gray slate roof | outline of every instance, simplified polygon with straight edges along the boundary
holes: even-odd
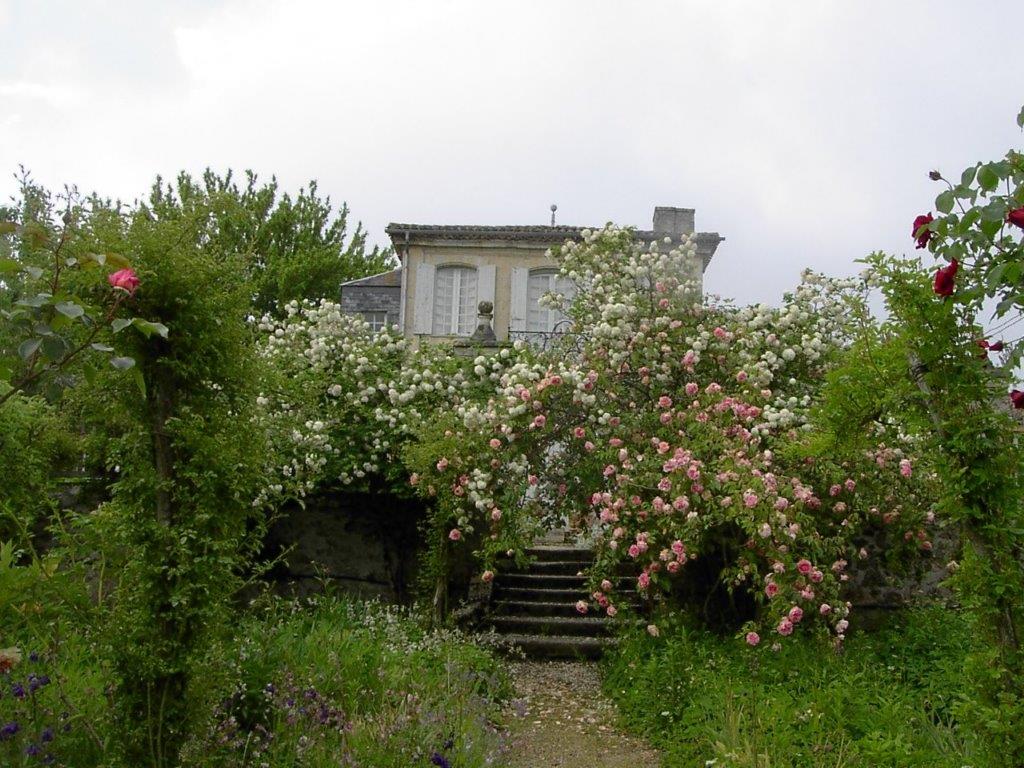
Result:
[[[554,226],[538,225],[435,225],[391,223],[385,229],[401,254],[401,246],[408,242],[430,240],[487,240],[533,242],[540,244],[559,244],[568,239],[579,240],[585,227],[558,225]],[[719,244],[726,239],[715,232],[700,232],[695,234],[698,252],[706,268]],[[665,237],[667,233],[657,233],[652,230],[636,230],[637,240],[648,242]]]
[[[349,281],[342,284],[342,287],[401,287],[401,267],[396,269]]]

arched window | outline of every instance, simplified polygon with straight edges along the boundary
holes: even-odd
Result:
[[[477,312],[477,270],[471,267],[459,266],[444,266],[436,269],[434,279],[432,334],[439,336],[450,335],[467,336],[474,331]]]
[[[564,295],[570,301],[575,294],[575,286],[571,280],[560,275],[557,270],[546,269],[544,270],[534,270],[529,273],[527,289],[528,312],[527,317],[527,331],[538,332],[564,331],[569,330],[570,320],[559,310],[541,303],[540,298],[548,293],[556,293]]]

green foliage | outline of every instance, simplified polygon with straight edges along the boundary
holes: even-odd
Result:
[[[730,768],[881,767],[981,767],[972,730],[958,718],[965,697],[961,684],[963,656],[973,648],[968,624],[959,614],[937,607],[916,610],[892,619],[878,632],[852,634],[842,653],[825,653],[807,642],[785,646],[778,653],[754,657],[730,642],[677,624],[665,624],[658,639],[639,632],[625,639],[607,662],[606,690],[618,705],[628,725],[649,737],[664,752],[663,765],[667,768],[711,764]]]
[[[62,389],[75,381],[70,369],[76,368],[88,378],[94,375],[94,360],[115,353],[113,334],[130,327],[143,334],[166,333],[167,329],[138,318],[125,317],[125,305],[133,291],[134,274],[124,256],[92,249],[88,221],[94,213],[70,190],[57,199],[23,173],[18,207],[0,210],[0,284],[7,288],[0,295],[0,408],[19,391],[44,392],[50,400],[56,400]],[[114,367],[125,371],[135,363],[128,357],[109,357]],[[58,217],[57,206],[62,203],[65,210]]]
[[[0,410],[0,466],[12,468],[17,467],[17,471],[8,473],[0,490],[0,541],[14,539],[22,547],[30,546],[31,540],[56,506],[54,495],[56,490],[54,470],[67,460],[67,455],[71,448],[71,438],[62,429],[54,409],[40,398],[15,395]]]
[[[929,250],[946,260],[956,259],[967,268],[960,291],[966,298],[993,297],[998,299],[997,314],[1001,316],[1012,310],[1024,310],[1024,291],[1021,287],[1024,264],[1024,247],[1019,228],[1008,221],[1008,214],[1014,210],[1024,208],[1024,154],[1011,148],[1002,160],[979,162],[963,171],[958,182],[946,179],[936,170],[930,176],[947,187],[935,200],[935,205],[940,214],[928,227],[934,235],[928,244]],[[1023,108],[1016,119],[1020,125]]]
[[[444,755],[452,765],[474,768],[492,764],[497,754],[497,735],[489,724],[496,701],[508,695],[508,684],[492,655],[450,631],[425,632],[418,618],[399,609],[322,598],[311,606],[274,602],[245,621],[231,640],[221,643],[203,662],[199,685],[203,688],[205,720],[182,749],[183,765],[220,766],[264,765],[273,768],[300,764],[312,768],[352,764],[383,768],[428,765],[434,752]]]
[[[200,244],[208,213],[198,208],[155,216],[144,207],[109,218],[97,233],[132,254],[142,284],[132,300],[137,315],[169,329],[168,333],[137,333],[127,343],[144,394],[124,388],[110,389],[99,407],[122,416],[121,433],[113,442],[108,462],[120,468],[110,502],[97,511],[93,524],[99,530],[111,571],[119,576],[102,652],[110,658],[116,682],[117,740],[121,758],[130,764],[173,765],[192,711],[189,693],[194,662],[208,644],[231,625],[231,599],[244,582],[253,549],[258,546],[263,522],[261,510],[252,504],[260,485],[263,462],[262,437],[249,417],[255,402],[254,350],[245,319],[250,310],[248,285],[241,259]]]
[[[208,218],[206,224],[197,234],[203,244],[217,252],[241,256],[252,283],[254,313],[274,312],[291,300],[337,299],[341,282],[381,272],[393,266],[392,252],[375,247],[367,249],[366,234],[359,223],[349,236],[347,204],[335,212],[329,198],[319,196],[315,180],[295,196],[280,192],[276,178],[261,183],[253,172],[247,170],[243,184],[237,183],[231,170],[221,176],[208,169],[199,180],[181,172],[173,184],[155,183],[149,199],[149,206],[158,218],[201,210]]]

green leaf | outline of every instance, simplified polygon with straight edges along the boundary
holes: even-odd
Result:
[[[23,225],[21,229],[22,238],[28,240],[30,244],[37,247],[45,244],[48,240],[48,234],[45,228],[41,223],[34,221],[30,221]]]
[[[149,338],[155,333],[166,339],[168,335],[168,328],[164,324],[148,321],[138,317],[132,320],[133,325],[145,336]]]
[[[43,274],[43,270],[41,268],[33,266],[25,266],[24,271],[32,278],[37,280],[41,278]]]
[[[128,357],[115,357],[110,360],[111,365],[118,370],[126,370],[135,366],[135,359]]]
[[[980,222],[979,227],[986,236],[990,240],[998,233],[1002,226],[1002,219],[998,220],[984,220]]]
[[[105,257],[106,264],[117,269],[122,269],[129,268],[131,265],[128,259],[118,254],[108,253]]]
[[[992,164],[987,164],[982,166],[978,171],[977,176],[979,184],[984,191],[991,191],[995,189],[999,182],[999,176]]]
[[[112,321],[111,325],[113,333],[118,333],[133,324],[133,320],[121,318],[118,318]]]
[[[20,272],[22,269],[22,265],[16,260],[8,258],[0,259],[0,274],[11,274]]]
[[[141,370],[136,366],[132,371],[132,376],[143,398],[146,398],[147,394],[146,382]]]
[[[55,310],[65,316],[71,319],[76,319],[84,315],[84,308],[77,304],[70,302],[60,302],[55,305]]]
[[[40,308],[50,303],[52,296],[47,293],[40,293],[31,297],[20,299],[15,303],[16,306],[20,306],[36,308]]]
[[[1005,202],[1001,199],[993,199],[990,203],[981,209],[981,219],[985,222],[998,222],[1001,224],[1006,217],[1007,213],[1007,208]]]
[[[42,342],[42,338],[35,338],[23,341],[19,346],[18,351],[19,355],[23,360],[28,361],[38,350]]]
[[[1016,120],[1018,127],[1024,129],[1024,108],[1023,106],[1017,116]]]
[[[67,344],[63,338],[57,335],[51,335],[44,338],[42,342],[41,348],[43,356],[51,361],[58,361],[67,353]]]
[[[955,203],[954,195],[949,189],[941,193],[936,197],[935,204],[936,208],[943,214],[949,214],[952,210]]]
[[[106,256],[102,254],[88,253],[83,255],[83,267],[104,266],[106,263]]]
[[[83,375],[87,383],[91,385],[95,383],[97,372],[93,366],[89,364],[85,364],[82,369]]]
[[[0,221],[0,235],[9,234],[13,233],[17,230],[17,226],[14,222],[6,221]]]
[[[977,171],[977,166],[965,169],[962,173],[961,178],[961,185],[968,188],[974,181]]]
[[[92,349],[96,351],[109,353],[114,351],[114,347],[109,345],[97,342],[95,342],[90,345]]]

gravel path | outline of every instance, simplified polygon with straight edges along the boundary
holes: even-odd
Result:
[[[510,669],[517,696],[508,708],[509,736],[509,767],[514,768],[643,768],[659,765],[659,755],[641,740],[623,733],[615,724],[615,707],[601,692],[599,672],[595,663],[573,662],[513,662]]]

